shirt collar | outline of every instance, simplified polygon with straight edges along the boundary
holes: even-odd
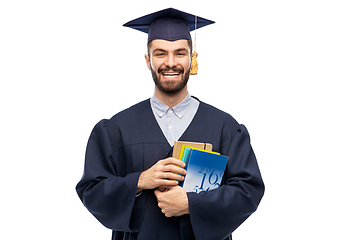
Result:
[[[183,118],[189,108],[190,104],[191,97],[189,93],[188,93],[185,99],[177,105],[176,106],[172,108],[174,114],[179,118]],[[151,99],[151,104],[153,109],[160,118],[166,115],[170,108],[159,100],[154,94],[152,98]]]

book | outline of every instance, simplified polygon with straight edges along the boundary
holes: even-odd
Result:
[[[194,192],[198,193],[200,192],[207,191],[218,188],[220,186],[227,163],[229,157],[225,156],[190,148],[188,152],[185,169],[187,170],[184,181],[180,182],[180,186],[181,186],[188,192]]]
[[[190,148],[194,147],[192,148],[202,149],[206,151],[211,151],[212,149],[212,144],[208,143],[192,142],[179,141],[175,141],[173,149],[173,152],[172,157],[183,161],[183,157],[185,149],[185,146],[187,146]],[[186,158],[184,161],[184,163],[186,163]],[[185,158],[188,156],[186,154]],[[188,150],[187,151],[188,153]]]
[[[187,145],[188,146],[211,151],[212,149],[212,144],[208,143],[193,142],[175,141],[173,149],[173,153],[172,157],[179,159],[179,158],[181,151],[183,145]]]
[[[218,155],[220,155],[220,153],[214,152],[209,150],[197,148],[198,147],[193,147],[185,145],[182,145],[181,152],[180,150],[180,155],[178,159],[183,161],[185,164],[187,161],[187,159],[190,149],[193,149],[206,152],[212,153]]]
[[[207,150],[197,148],[188,146],[187,145],[183,145],[181,150],[180,153],[179,160],[184,161],[182,162],[187,163],[187,161],[189,154],[190,150],[193,149],[206,152],[212,153],[218,155],[220,155],[220,153],[215,152]]]

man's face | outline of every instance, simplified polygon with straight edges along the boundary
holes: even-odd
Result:
[[[177,93],[183,89],[186,85],[188,81],[189,77],[191,61],[191,56],[189,44],[188,40],[182,40],[172,41],[160,40],[156,39],[158,40],[154,40],[150,43],[149,54],[145,56],[148,68],[151,70],[153,79],[155,83],[157,88],[161,91],[167,94],[173,94]]]

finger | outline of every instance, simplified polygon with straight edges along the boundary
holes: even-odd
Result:
[[[166,165],[163,171],[168,172],[178,173],[183,175],[187,175],[185,174],[187,173],[185,169],[174,165]]]
[[[186,164],[182,161],[178,159],[174,158],[170,157],[172,158],[168,158],[164,160],[164,164],[167,165],[171,164],[179,166],[183,168],[184,168]]]
[[[158,187],[158,189],[160,192],[164,192],[168,190],[169,188],[169,186],[162,186]]]
[[[157,198],[160,196],[161,192],[159,189],[156,189],[155,191],[154,189],[154,193]]]
[[[184,181],[184,178],[186,178],[182,175],[170,172],[166,172],[162,174],[163,178],[162,176],[163,179],[171,180]]]
[[[164,186],[166,188],[169,186],[176,186],[180,183],[176,180],[175,180],[163,179],[165,180],[161,180],[161,186]]]
[[[171,185],[173,186],[167,185],[162,185],[159,187],[158,188],[161,192],[165,192],[171,190],[169,189],[174,189],[172,188],[179,186],[177,185]]]

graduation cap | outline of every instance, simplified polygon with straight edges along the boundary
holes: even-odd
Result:
[[[163,10],[146,15],[128,22],[122,26],[133,28],[148,34],[148,43],[153,40],[160,39],[170,41],[174,41],[184,39],[192,41],[190,31],[192,31],[216,22],[209,20],[172,8],[168,8]],[[196,57],[198,55],[195,50],[196,48],[196,43],[192,55],[191,70],[190,74],[197,74],[198,66]],[[195,34],[195,43],[196,41],[196,32]]]

